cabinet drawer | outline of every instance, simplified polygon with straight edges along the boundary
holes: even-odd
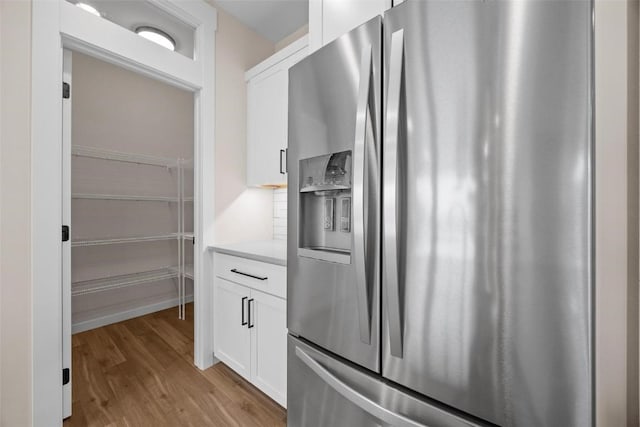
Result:
[[[257,290],[283,298],[286,298],[286,267],[257,261],[240,257],[217,253],[214,253],[214,267],[216,276]]]

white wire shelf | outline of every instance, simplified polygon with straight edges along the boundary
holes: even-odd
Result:
[[[194,266],[185,263],[185,246],[192,247],[185,242],[195,239],[193,231],[185,233],[185,205],[194,202],[193,190],[189,190],[187,195],[184,172],[185,169],[193,169],[193,160],[163,158],[148,155],[106,150],[84,146],[72,146],[72,156],[152,166],[165,168],[172,175],[177,171],[177,190],[176,197],[129,194],[75,193],[71,195],[72,199],[97,200],[110,200],[148,202],[160,202],[177,203],[178,211],[178,232],[155,235],[139,236],[104,236],[100,238],[88,238],[84,237],[72,239],[71,247],[100,246],[166,241],[176,241],[178,252],[178,266],[170,266],[155,270],[119,275],[84,281],[73,282],[71,292],[74,297],[145,284],[149,286],[156,286],[155,282],[160,282],[168,280],[176,280],[179,303],[178,318],[185,319],[185,279],[194,280]]]
[[[179,274],[178,270],[173,267],[166,267],[166,268],[130,274],[120,275],[104,278],[84,281],[80,281],[72,283],[72,296],[77,296],[134,286],[140,284],[158,281],[168,279],[178,278]]]
[[[91,246],[121,244],[134,243],[149,242],[170,240],[179,239],[181,234],[173,233],[172,234],[149,236],[128,237],[101,239],[81,239],[72,241],[72,247]]]
[[[154,196],[130,195],[99,194],[89,193],[75,193],[71,195],[73,199],[101,200],[113,200],[136,201],[144,201],[165,202],[169,202],[174,203],[180,200],[176,197]]]
[[[80,146],[77,145],[72,147],[72,155],[82,157],[115,161],[164,167],[170,168],[173,167],[177,167],[178,163],[177,159],[172,159],[139,154],[99,149],[94,147]]]
[[[184,268],[183,273],[185,277],[190,279],[193,280],[194,278],[194,266],[190,264],[187,264],[182,267]],[[171,267],[172,271],[179,275],[180,271],[179,267]]]
[[[185,265],[184,268],[184,276],[192,280],[194,279],[194,266],[192,265]]]

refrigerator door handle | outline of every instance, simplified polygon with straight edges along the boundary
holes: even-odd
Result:
[[[390,350],[391,356],[403,358],[403,335],[400,293],[400,284],[398,262],[398,211],[398,149],[400,136],[401,104],[404,68],[404,36],[402,28],[392,34],[391,42],[389,76],[388,97],[385,119],[386,128],[385,132],[384,155],[383,211],[384,219],[383,227],[384,239],[384,283],[389,331]]]
[[[372,102],[371,82],[372,68],[372,46],[368,45],[362,50],[360,66],[359,90],[358,94],[353,163],[353,229],[354,249],[353,257],[356,274],[357,297],[360,338],[363,343],[370,344],[371,340],[371,313],[365,249],[365,227],[364,218],[366,205],[365,200],[365,157],[368,132],[367,128],[372,125],[371,119],[370,106]],[[374,136],[376,132],[371,132]]]
[[[400,414],[398,414],[380,405],[374,401],[364,396],[342,381],[325,368],[311,356],[299,347],[296,347],[295,352],[297,357],[326,383],[338,393],[361,409],[387,424],[398,427],[424,427],[424,425],[414,421]]]

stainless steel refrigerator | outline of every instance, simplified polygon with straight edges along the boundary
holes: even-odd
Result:
[[[407,0],[314,53],[291,69],[289,86],[288,277],[288,426],[449,426],[474,425],[579,427],[593,425],[592,200],[592,3],[580,0]]]

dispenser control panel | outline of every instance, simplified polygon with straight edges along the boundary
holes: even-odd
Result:
[[[351,259],[352,239],[351,235],[352,227],[351,188],[352,170],[352,151],[344,151],[300,160],[299,189],[299,240],[298,255],[324,261],[349,264]]]

